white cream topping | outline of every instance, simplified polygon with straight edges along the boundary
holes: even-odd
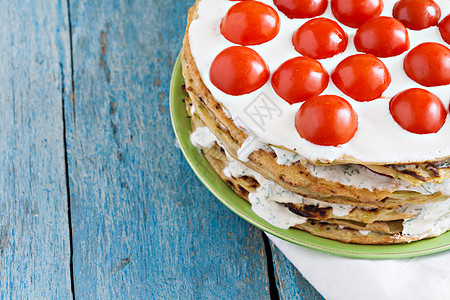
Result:
[[[276,200],[284,197],[296,202],[302,197],[295,194],[282,188],[278,185],[262,177],[259,173],[255,172],[231,157],[227,153],[228,162],[223,171],[226,176],[230,178],[236,178],[244,176],[251,176],[257,180],[260,184],[255,193],[249,193],[249,200],[252,206],[252,210],[260,217],[274,226],[285,229],[306,222],[307,218],[299,216],[293,213],[283,204],[276,202]]]
[[[424,88],[407,77],[403,69],[403,60],[406,53],[395,57],[381,59],[389,69],[392,78],[392,82],[381,98],[370,102],[358,102],[348,97],[338,90],[330,80],[328,87],[323,93],[339,95],[349,101],[359,117],[359,128],[352,140],[345,144],[337,147],[328,147],[315,145],[301,138],[296,131],[294,124],[294,117],[301,104],[290,105],[275,93],[269,81],[257,91],[241,96],[230,96],[217,89],[209,80],[209,68],[216,55],[226,48],[235,45],[223,37],[220,32],[220,21],[235,1],[221,0],[203,0],[199,3],[198,12],[199,18],[192,22],[189,32],[191,50],[203,81],[216,99],[221,102],[237,125],[263,143],[281,146],[295,151],[310,161],[323,160],[336,160],[345,155],[367,162],[381,162],[390,163],[423,161],[450,156],[450,121],[448,120],[438,133],[423,135],[412,134],[402,129],[392,118],[389,111],[389,99],[399,92],[409,88],[417,87]],[[259,53],[273,72],[286,60],[300,55],[295,50],[291,41],[293,33],[308,20],[302,19],[289,19],[275,7],[272,0],[259,0],[275,8],[281,20],[280,32],[274,39],[264,44],[250,47]],[[349,46],[345,52],[328,59],[319,60],[330,75],[336,65],[346,57],[358,53],[353,44],[353,38],[356,30],[340,24],[349,36]],[[419,31],[408,30],[411,44],[410,49],[424,42],[435,42],[444,43],[436,26]],[[439,96],[446,108],[449,104],[450,85],[437,87],[425,88]],[[391,16],[392,8],[397,0],[384,0],[384,9],[382,15]],[[450,1],[437,1],[444,17],[450,13]],[[336,21],[328,6],[326,11],[322,16]]]
[[[190,136],[190,140],[193,145],[197,147],[204,148],[208,148],[212,146],[215,142],[216,138],[212,132],[206,127],[198,127]]]
[[[332,207],[333,211],[333,215],[338,217],[342,217],[348,215],[355,207],[356,206],[348,205],[343,205],[339,204],[327,203],[314,199],[305,197],[303,197],[303,203],[306,205],[314,205],[320,208]]]
[[[364,188],[372,191],[376,189],[379,190],[383,190],[392,191],[409,186],[407,183],[401,180],[394,180],[390,177],[377,174],[360,165],[349,164],[347,165],[323,166],[317,166],[308,164],[307,167],[311,174],[317,177],[349,186],[353,186],[357,188]]]
[[[411,204],[400,207],[397,209],[403,212],[417,215],[416,217],[403,221],[403,230],[402,234],[414,237],[419,237],[436,236],[444,233],[450,229],[450,199],[445,201],[433,203],[421,204]]]
[[[297,153],[290,151],[271,146],[272,150],[274,151],[277,156],[277,163],[280,165],[288,165],[288,166],[296,162],[301,161],[306,159]]]
[[[314,176],[349,186],[353,186],[357,188],[364,188],[371,191],[375,190],[386,191],[414,191],[422,194],[429,195],[439,192],[446,196],[450,196],[450,179],[445,179],[441,184],[429,182],[425,183],[421,186],[414,186],[405,181],[378,174],[360,165],[350,164],[346,165],[326,166],[316,166],[309,164],[307,164],[308,169]]]

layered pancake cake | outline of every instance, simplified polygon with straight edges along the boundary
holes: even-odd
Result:
[[[450,122],[447,118],[450,95],[450,2],[425,0],[299,0],[264,0],[256,1],[198,0],[190,10],[182,55],[182,64],[187,93],[186,108],[192,120],[191,142],[200,148],[215,171],[239,196],[250,202],[255,213],[273,225],[282,228],[294,227],[322,237],[350,243],[371,244],[404,243],[442,235],[450,228]]]

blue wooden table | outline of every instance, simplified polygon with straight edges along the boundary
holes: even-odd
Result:
[[[195,0],[101,1],[51,0],[29,1],[3,1],[0,13],[0,157],[0,298],[79,299],[189,299],[198,298],[255,299],[321,299],[319,295],[268,240],[262,232],[234,215],[209,193],[192,172],[177,147],[170,120],[168,94],[171,71],[181,46],[187,10]]]

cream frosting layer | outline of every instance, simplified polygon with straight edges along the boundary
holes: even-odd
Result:
[[[235,1],[221,0],[201,0],[198,6],[198,18],[192,22],[189,31],[189,38],[191,50],[203,81],[217,101],[221,103],[236,124],[251,136],[265,144],[280,146],[293,150],[309,161],[332,161],[348,156],[363,162],[384,163],[406,163],[441,159],[450,156],[450,122],[449,117],[439,132],[434,134],[418,135],[403,130],[392,118],[389,111],[389,101],[395,94],[406,89],[415,87],[424,88],[410,79],[403,70],[403,60],[406,53],[392,58],[381,58],[390,71],[392,82],[381,98],[370,102],[358,102],[348,97],[338,90],[330,80],[328,87],[322,94],[334,94],[345,98],[353,107],[359,117],[359,127],[353,139],[343,145],[336,147],[328,147],[315,145],[301,138],[295,129],[294,116],[302,103],[290,105],[275,93],[269,81],[261,88],[249,94],[238,96],[227,95],[215,87],[209,79],[209,68],[216,55],[226,48],[235,45],[224,38],[220,32],[220,21]],[[278,12],[281,22],[280,32],[274,39],[264,44],[250,47],[259,53],[268,65],[272,73],[286,60],[301,55],[295,51],[291,41],[293,33],[308,20],[300,19],[289,19],[275,7],[272,0],[259,0],[271,6]],[[349,46],[345,52],[328,59],[319,60],[330,75],[336,65],[346,57],[358,53],[353,44],[355,29],[340,24],[349,36]],[[410,49],[424,42],[438,42],[446,45],[439,34],[438,28],[435,26],[421,31],[408,30],[411,44]],[[447,108],[450,100],[450,85],[437,87],[425,88],[438,96]],[[392,16],[392,8],[397,0],[385,0],[382,15]],[[439,4],[443,17],[450,13],[450,1],[434,1]],[[336,21],[329,6],[322,16]]]

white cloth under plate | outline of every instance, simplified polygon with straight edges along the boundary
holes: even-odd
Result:
[[[433,300],[450,299],[450,251],[426,256],[407,259],[374,260],[346,258],[321,252],[296,245],[290,243],[268,234],[269,238],[285,255],[311,284],[328,300],[341,300],[354,299],[375,300],[428,299]]]

